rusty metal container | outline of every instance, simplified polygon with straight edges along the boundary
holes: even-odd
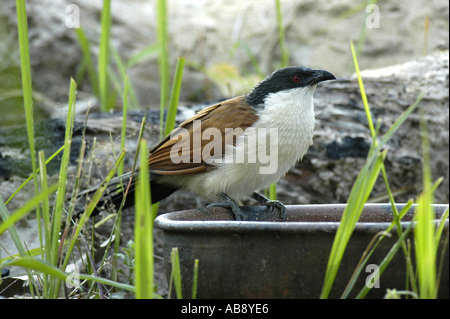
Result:
[[[315,205],[287,206],[287,221],[282,223],[278,213],[265,214],[265,207],[242,207],[248,214],[250,221],[235,221],[230,211],[222,208],[211,208],[206,211],[194,210],[176,212],[160,215],[155,221],[155,225],[163,231],[164,253],[167,274],[170,274],[170,254],[173,247],[178,247],[181,267],[183,297],[191,297],[194,259],[199,259],[197,298],[319,298],[332,245],[345,204],[334,205]],[[387,204],[366,204],[362,214],[348,245],[329,298],[339,298],[367,246],[377,233],[386,230],[392,220],[391,206]],[[405,290],[406,266],[405,258],[400,248],[386,270],[379,276],[379,288],[372,288],[366,298],[382,298],[388,289]],[[449,298],[449,254],[448,237],[449,227],[447,218],[439,249],[438,258],[442,256],[441,251],[445,248],[439,291],[439,298]],[[392,236],[383,239],[369,260],[370,265],[379,265],[398,238],[395,228],[391,232]],[[362,272],[350,297],[354,297],[364,284],[367,277],[373,273],[373,266],[366,273]],[[414,205],[404,218],[402,226],[405,230],[409,225],[415,209]],[[437,219],[444,213],[449,205],[434,205]],[[409,240],[413,241],[413,232],[409,233]],[[398,204],[399,211],[405,205]]]

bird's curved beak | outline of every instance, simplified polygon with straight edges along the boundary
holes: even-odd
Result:
[[[323,70],[314,70],[314,74],[313,75],[309,81],[310,83],[307,84],[311,85],[316,84],[323,81],[332,80],[336,80],[336,77],[331,73],[327,71]]]

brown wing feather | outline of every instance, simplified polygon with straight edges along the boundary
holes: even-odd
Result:
[[[240,96],[211,106],[199,112],[193,117],[182,123],[170,134],[150,151],[149,162],[151,172],[155,174],[166,175],[177,175],[194,174],[205,172],[210,166],[206,161],[215,157],[214,151],[204,155],[199,162],[194,162],[194,154],[202,154],[203,148],[207,145],[212,151],[217,147],[221,149],[221,154],[224,154],[226,142],[225,137],[226,129],[230,129],[240,128],[244,130],[258,120],[258,117],[255,110],[247,104],[245,96]],[[220,138],[215,138],[211,140],[202,140],[194,147],[194,128],[198,130],[198,126],[194,127],[194,120],[199,120],[201,125],[202,132],[208,128],[217,128],[220,132]],[[171,151],[176,143],[178,149],[188,148],[189,152],[182,162],[178,163],[174,163],[171,158]],[[235,139],[231,142],[234,143]]]

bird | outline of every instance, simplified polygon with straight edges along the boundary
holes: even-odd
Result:
[[[337,79],[334,75],[328,71],[300,66],[290,66],[276,70],[255,86],[248,94],[234,97],[212,105],[200,111],[194,116],[183,122],[149,151],[148,160],[150,171],[151,203],[157,203],[180,189],[186,190],[209,201],[214,202],[206,207],[229,207],[237,220],[245,220],[245,215],[236,202],[246,196],[252,197],[272,211],[276,208],[280,209],[283,219],[286,220],[285,206],[281,202],[267,198],[257,192],[282,178],[295,163],[303,158],[313,141],[315,118],[313,98],[316,87],[320,82]],[[129,172],[111,180],[103,196],[92,214],[96,214],[107,207],[120,207],[124,194],[125,185],[130,184],[123,208],[134,206],[134,193],[139,167],[133,174]],[[93,188],[78,194],[82,196],[92,195],[97,189]]]

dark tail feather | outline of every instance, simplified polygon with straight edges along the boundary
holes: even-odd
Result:
[[[114,213],[118,211],[122,202],[123,198],[128,186],[131,173],[127,173],[119,177],[113,178],[110,182],[108,186],[91,215],[91,216],[95,216],[101,211],[105,211]],[[171,195],[174,192],[178,190],[178,188],[170,186],[164,185],[158,183],[158,175],[150,174],[150,184],[152,203],[156,203]],[[92,198],[92,197],[98,188],[98,186],[82,192],[78,196],[79,200],[76,208],[80,207],[77,211],[82,212],[85,206],[81,209],[80,205],[86,205]],[[135,202],[135,196],[136,178],[133,178],[130,185],[124,205],[123,209],[134,206]]]

